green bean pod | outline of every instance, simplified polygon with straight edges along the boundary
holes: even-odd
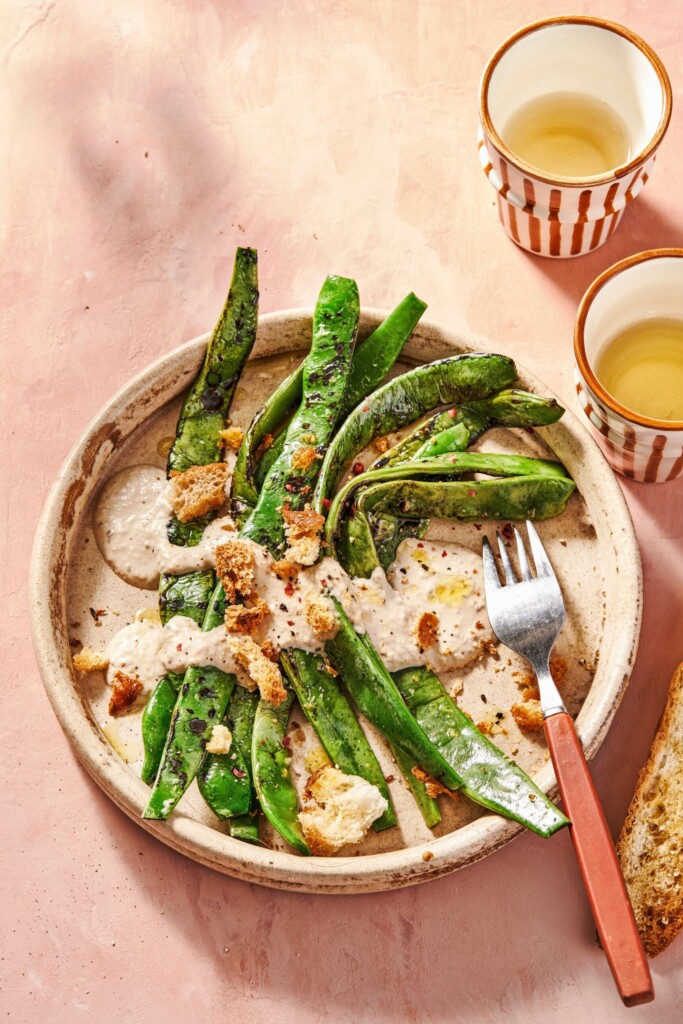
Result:
[[[303,364],[284,380],[252,421],[239,452],[233,478],[233,497],[246,507],[255,505],[266,475],[283,450],[286,433],[281,427],[293,413],[301,400],[303,376]],[[364,341],[358,343],[353,354],[349,377],[338,422],[343,422],[353,409],[378,386],[395,363],[427,306],[412,291]],[[273,442],[263,453],[259,461],[256,456],[267,434],[275,435]]]
[[[345,773],[362,777],[378,788],[388,804],[387,811],[372,824],[376,832],[396,825],[396,818],[384,775],[370,745],[337,681],[327,668],[319,655],[295,649],[281,653],[280,663],[296,695],[302,709],[315,731],[331,761]]]
[[[401,749],[418,765],[449,788],[456,789],[461,785],[460,777],[433,746],[408,710],[395,684],[369,640],[358,636],[339,602],[335,600],[340,629],[334,638],[326,642],[325,650],[333,665],[340,674],[362,714],[393,744]]]
[[[359,319],[359,299],[356,283],[346,278],[328,277],[321,290],[314,313],[312,347],[304,363],[301,406],[288,426],[282,455],[273,465],[264,482],[255,507],[241,529],[241,535],[269,548],[275,556],[283,554],[286,544],[281,510],[285,504],[294,509],[301,508],[312,498],[312,489],[319,471],[316,457],[307,467],[295,468],[294,455],[305,448],[312,449],[319,457],[325,452],[342,406]]]
[[[178,694],[183,679],[182,675],[168,673],[158,683],[143,711],[141,727],[144,752],[144,759],[140,778],[150,786],[154,781],[159,767]]]
[[[260,699],[255,716],[252,741],[252,763],[255,786],[261,809],[273,826],[286,841],[302,854],[310,854],[298,817],[298,799],[289,774],[289,765],[291,758],[284,744],[288,719],[293,697],[291,690],[285,701],[278,708]]]
[[[414,760],[393,744],[390,744],[391,751],[398,767],[411,791],[417,805],[428,828],[433,828],[442,820],[437,800],[427,794],[425,783],[416,777],[413,773],[413,768],[416,767]]]
[[[230,836],[241,841],[250,843],[257,846],[260,842],[258,818],[258,812],[252,812],[252,813],[231,818],[228,821],[228,828]]]
[[[251,810],[252,798],[252,786],[246,763],[236,745],[233,738],[230,751],[226,754],[207,754],[200,765],[197,775],[198,787],[204,799],[218,817],[224,819],[247,814]],[[229,729],[229,705],[223,721]],[[233,693],[242,687],[235,686]]]
[[[223,309],[209,341],[202,366],[184,401],[178,421],[176,436],[168,457],[168,471],[184,471],[193,466],[220,461],[219,433],[223,426],[243,366],[255,342],[258,314],[257,251],[250,248],[237,248],[230,289]]]
[[[351,413],[328,448],[315,492],[315,506],[319,511],[324,509],[326,501],[331,499],[355,455],[376,437],[398,429],[414,421],[431,409],[453,402],[479,399],[499,390],[515,379],[516,371],[511,359],[500,355],[475,354],[455,356],[420,366],[392,380],[376,391]]]
[[[405,669],[392,675],[409,708],[424,731],[463,780],[462,792],[473,801],[519,822],[538,834],[547,837],[568,824],[568,820],[517,765],[511,761],[479,731],[451,698],[437,677],[428,668]]]

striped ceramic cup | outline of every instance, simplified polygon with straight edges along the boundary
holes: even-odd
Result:
[[[554,257],[580,256],[601,246],[617,228],[627,204],[638,195],[651,173],[657,149],[669,124],[672,101],[671,88],[667,73],[654,51],[639,37],[623,26],[596,17],[568,16],[539,21],[521,29],[500,46],[488,62],[483,75],[479,95],[480,130],[478,142],[480,163],[497,194],[498,214],[508,235],[521,247],[539,255]],[[506,129],[518,110],[544,95],[575,92],[609,105],[626,127],[630,144],[627,162],[595,177],[565,177],[536,169],[513,152],[506,143]]]
[[[589,287],[580,304],[575,328],[574,345],[576,363],[575,380],[579,402],[594,434],[612,467],[628,478],[644,482],[664,482],[683,475],[683,421],[659,420],[642,416],[623,406],[604,388],[594,370],[596,358],[602,347],[618,333],[632,325],[652,317],[665,317],[683,321],[683,249],[671,248],[641,252],[615,264],[599,276]]]

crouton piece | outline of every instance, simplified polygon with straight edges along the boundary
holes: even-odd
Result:
[[[414,631],[414,635],[421,650],[426,650],[435,643],[438,637],[439,618],[434,612],[423,612],[415,625]]]
[[[282,559],[279,561],[272,563],[271,568],[274,574],[279,578],[289,582],[293,582],[297,579],[302,567],[299,563],[286,559]]]
[[[252,550],[246,542],[235,538],[217,546],[215,550],[216,564],[216,573],[223,586],[228,604],[234,603],[238,595],[244,599],[250,594],[253,588],[254,576],[254,555]]]
[[[220,755],[229,753],[232,743],[232,734],[228,728],[222,724],[217,724],[213,726],[210,738],[207,742],[205,749],[207,753],[216,754]]]
[[[373,822],[386,811],[388,804],[377,788],[358,776],[348,775],[329,765],[324,765],[309,778],[304,791],[304,799],[307,803],[298,816],[310,850],[314,855],[329,856],[344,846],[360,842]]]
[[[277,665],[270,661],[259,646],[250,637],[239,635],[229,636],[229,645],[236,660],[259,689],[261,697],[267,702],[275,706],[281,705],[287,696],[282,677]]]
[[[276,664],[279,662],[279,651],[271,640],[265,640],[260,646],[263,653],[267,659]]]
[[[303,566],[310,566],[315,564],[319,557],[321,545],[321,539],[319,535],[313,536],[303,536],[291,542],[285,552],[285,559],[298,562]]]
[[[537,683],[533,683],[530,685],[525,687],[522,692],[522,702],[527,702],[532,700],[539,701],[540,699],[540,691]]]
[[[388,437],[384,436],[379,436],[373,440],[372,444],[376,451],[382,454],[386,453],[390,447],[390,442]]]
[[[339,624],[333,603],[330,599],[323,596],[308,598],[305,607],[305,617],[315,636],[321,639],[332,639],[339,630]]]
[[[219,440],[219,447],[235,451],[238,451],[244,439],[244,432],[241,428],[232,426],[220,431],[218,436]]]
[[[143,685],[140,679],[136,677],[132,677],[120,671],[115,674],[112,694],[109,703],[108,711],[111,716],[115,716],[128,709],[135,701],[143,689]]]
[[[411,769],[411,773],[415,778],[424,783],[426,792],[429,797],[433,799],[442,794],[446,795],[453,799],[457,800],[458,796],[457,792],[452,791],[437,780],[430,776],[419,767],[415,766]]]
[[[492,716],[486,716],[485,718],[475,723],[478,730],[485,735],[491,735],[495,722],[495,718]]]
[[[231,633],[253,635],[264,620],[271,612],[270,608],[266,602],[256,595],[251,595],[248,605],[234,605],[226,607],[224,619],[227,631]]]
[[[224,461],[192,467],[186,471],[172,476],[170,501],[173,511],[180,522],[186,523],[221,507],[226,501],[225,489],[228,478],[228,468]]]
[[[523,702],[512,705],[510,709],[512,715],[519,728],[528,732],[540,732],[543,728],[543,716],[540,701],[535,699],[531,699]]]
[[[311,536],[319,533],[324,524],[324,517],[307,505],[304,509],[297,511],[285,508],[282,513],[287,539],[292,541],[305,536]]]
[[[296,470],[304,471],[309,468],[316,459],[322,458],[322,456],[318,455],[313,447],[309,445],[304,445],[295,450],[291,459],[291,465]]]
[[[104,670],[109,666],[109,659],[107,655],[102,653],[97,652],[85,646],[78,654],[74,655],[73,660],[74,667],[80,672],[86,673]]]

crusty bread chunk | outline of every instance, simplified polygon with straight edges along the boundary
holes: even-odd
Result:
[[[288,548],[285,553],[285,559],[307,566],[313,565],[319,557],[321,541],[321,531],[324,524],[324,517],[308,506],[303,509],[297,511],[284,508],[282,514],[285,526],[285,534],[288,544]]]
[[[339,624],[333,602],[329,598],[322,596],[311,597],[306,600],[305,613],[306,620],[316,637],[320,639],[332,639],[337,633],[339,629]]]
[[[208,753],[219,755],[229,753],[232,743],[232,734],[225,724],[215,724],[212,729],[211,735],[206,744],[205,750]]]
[[[251,637],[239,635],[229,636],[229,644],[236,661],[246,672],[249,677],[258,687],[261,696],[263,700],[275,706],[282,704],[287,695],[279,668],[262,650]]]
[[[137,677],[132,677],[120,671],[115,674],[113,688],[109,703],[108,709],[110,716],[116,716],[126,710],[134,704],[143,687],[141,680]]]
[[[527,732],[540,732],[543,728],[543,717],[542,708],[539,700],[531,698],[521,703],[514,703],[510,709],[512,715],[519,728]]]
[[[303,445],[296,449],[292,455],[291,464],[294,469],[304,471],[309,468],[316,459],[323,458],[318,455],[313,447],[309,445]]]
[[[231,426],[224,429],[219,432],[219,446],[233,451],[238,451],[244,438],[244,431],[238,427]]]
[[[226,501],[225,489],[228,478],[228,468],[224,461],[205,465],[194,466],[184,472],[172,475],[170,499],[173,511],[180,522],[186,523],[221,507]]]
[[[271,612],[270,608],[266,601],[256,595],[252,595],[247,605],[234,605],[226,607],[225,614],[225,624],[228,632],[238,634],[253,635],[264,620]]]
[[[88,673],[91,672],[105,670],[109,664],[109,659],[106,654],[97,652],[85,646],[80,652],[74,655],[73,660],[74,667],[80,672]]]
[[[298,817],[311,852],[316,855],[329,856],[344,846],[360,842],[373,822],[386,811],[388,804],[377,787],[358,776],[345,774],[335,767],[327,765],[322,767],[310,777],[304,791],[305,805]]]
[[[640,771],[635,791],[617,845],[617,851],[645,950],[651,957],[660,953],[683,928],[683,662],[675,672],[669,688],[666,705],[657,729],[648,758]]]
[[[216,573],[223,586],[227,602],[232,605],[238,596],[245,598],[252,592],[254,580],[254,554],[252,549],[245,541],[238,539],[226,541],[215,548],[216,568]]]

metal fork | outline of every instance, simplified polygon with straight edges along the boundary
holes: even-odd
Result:
[[[571,822],[570,831],[598,934],[622,1000],[629,1007],[654,999],[652,980],[608,827],[575,728],[550,673],[549,656],[565,620],[564,602],[558,581],[534,526],[527,521],[527,531],[537,576],[532,575],[521,534],[515,529],[521,580],[517,579],[502,537],[496,534],[506,585],[501,584],[493,552],[487,538],[483,542],[484,579],[487,608],[491,627],[501,642],[530,662],[538,679],[545,734],[565,810]]]

